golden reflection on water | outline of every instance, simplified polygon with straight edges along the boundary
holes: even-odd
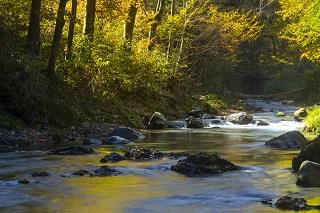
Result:
[[[147,185],[157,184],[155,183],[159,180],[146,177],[132,176],[119,176],[115,177],[91,177],[66,179],[65,184],[75,187],[79,190],[79,196],[77,195],[67,197],[59,201],[59,206],[62,208],[60,212],[93,212],[97,213],[102,212],[122,212],[136,202],[143,199],[155,198],[168,195],[170,193],[161,189],[154,190]]]

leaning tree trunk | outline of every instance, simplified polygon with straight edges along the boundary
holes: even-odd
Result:
[[[77,0],[72,0],[72,8],[70,21],[68,33],[67,48],[67,50],[66,59],[70,59],[72,55],[73,40],[74,36],[74,31],[76,19],[77,9]]]
[[[151,23],[149,34],[149,42],[148,49],[150,52],[153,48],[155,43],[156,35],[156,31],[158,26],[161,21],[163,14],[164,10],[164,6],[165,0],[158,0],[156,11],[156,13]]]
[[[173,43],[172,40],[172,33],[170,29],[168,41],[167,56],[167,62],[169,59],[169,57],[171,53],[171,49],[173,44],[171,43]],[[173,17],[175,14],[175,0],[171,0],[171,6],[170,15]]]
[[[84,35],[88,36],[90,40],[93,40],[94,34],[95,17],[96,11],[96,0],[87,0],[86,7],[86,14],[85,18],[84,29],[83,31]]]
[[[48,64],[48,68],[47,69],[50,76],[53,76],[55,68],[55,65],[59,50],[60,43],[62,35],[63,28],[65,23],[65,18],[64,20],[66,5],[68,1],[69,0],[60,0],[57,14],[55,30],[54,35],[52,42],[51,52]]]
[[[134,27],[136,18],[137,10],[138,10],[137,5],[137,0],[132,0],[129,7],[128,12],[128,16],[125,22],[124,27],[124,32],[125,48],[129,51],[131,51],[132,45],[133,35],[134,31]]]
[[[40,54],[40,18],[41,4],[41,0],[32,0],[32,5],[30,15],[29,26],[28,31],[27,44],[27,48],[28,52],[31,57],[38,57]]]

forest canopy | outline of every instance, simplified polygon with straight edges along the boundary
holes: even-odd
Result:
[[[319,43],[319,0],[292,1],[288,0],[258,0],[254,1],[212,0],[59,0],[52,1],[46,0],[0,0],[0,55],[1,81],[5,82],[0,87],[1,109],[31,123],[53,123],[57,125],[64,125],[69,122],[88,119],[105,121],[134,123],[154,111],[165,111],[172,116],[176,116],[192,105],[192,95],[211,93],[216,94],[219,98],[230,99],[234,91],[245,93],[270,93],[281,92],[303,87],[312,87],[312,91],[318,91],[317,81],[319,77],[318,64],[320,58]]]

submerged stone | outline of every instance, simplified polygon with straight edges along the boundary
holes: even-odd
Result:
[[[145,160],[160,159],[167,158],[174,159],[182,157],[186,157],[190,156],[190,154],[185,152],[177,152],[179,153],[173,152],[162,152],[150,149],[138,147],[133,147],[135,148],[131,148],[128,152],[125,153],[124,158],[128,160]]]
[[[121,172],[113,168],[107,166],[103,166],[93,172],[91,175],[92,176],[97,176],[101,177],[108,176],[117,176],[122,174]]]
[[[114,136],[107,138],[106,141],[103,142],[103,144],[112,145],[121,145],[132,144],[133,142],[127,139],[123,138],[119,136]]]
[[[124,138],[128,140],[132,140],[141,139],[145,137],[143,134],[131,128],[127,127],[120,127],[115,129],[106,135],[108,139],[109,138],[113,136],[118,136]]]
[[[42,171],[38,172],[34,172],[30,174],[32,177],[44,177],[49,176],[49,173],[45,171]]]
[[[130,160],[145,160],[156,159],[160,159],[164,157],[165,157],[165,153],[164,153],[150,149],[143,148],[137,147],[135,147],[129,150],[129,151],[125,153],[124,158]]]
[[[112,162],[116,162],[124,160],[125,158],[121,155],[117,153],[112,153],[110,154],[105,156],[99,161],[102,163]]]
[[[186,126],[186,122],[184,121],[168,121],[168,128],[178,129],[183,128],[187,127]]]
[[[18,183],[21,184],[27,185],[31,183],[30,182],[28,179],[21,179],[23,180],[18,180]]]
[[[58,149],[48,152],[48,154],[61,155],[82,155],[95,154],[96,152],[92,149],[88,147],[80,146],[73,146],[69,147]]]
[[[88,175],[91,173],[85,170],[79,170],[72,173],[73,176],[83,176]]]

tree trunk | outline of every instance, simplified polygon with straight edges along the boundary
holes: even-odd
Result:
[[[187,4],[188,4],[187,0],[185,1],[184,2],[184,7],[186,11],[185,12],[185,17],[183,29],[181,37],[180,50],[180,51],[179,55],[181,56],[183,50],[185,39],[185,35],[188,22],[187,13]]]
[[[60,43],[62,35],[63,28],[65,23],[64,17],[65,15],[66,3],[67,5],[68,0],[60,0],[57,14],[55,30],[54,35],[52,42],[51,52],[48,64],[48,68],[47,68],[49,75],[53,76],[55,68],[55,65],[59,50]]]
[[[172,43],[172,33],[170,30],[169,35],[168,41],[167,56],[167,62],[169,59],[169,57],[171,53],[171,49],[173,44]],[[171,0],[171,6],[170,15],[173,17],[175,14],[175,0]]]
[[[128,12],[128,16],[125,22],[124,27],[124,34],[125,46],[127,50],[131,51],[133,37],[135,21],[137,12],[137,2],[136,0],[132,0],[132,1],[130,4]]]
[[[183,2],[184,10],[185,8],[184,20],[184,24],[182,33],[181,38],[180,46],[177,60],[176,61],[175,70],[179,69],[178,68],[178,66],[180,62],[183,51],[185,40],[185,36],[188,22],[187,11],[188,13],[187,8],[187,4],[188,4],[187,0],[184,0]]]
[[[31,57],[38,57],[40,54],[40,16],[41,4],[41,0],[32,0],[32,5],[30,15],[29,26],[28,31],[27,44],[27,48],[28,52]]]
[[[90,40],[93,40],[94,34],[95,17],[96,11],[96,0],[87,0],[86,7],[86,13],[84,27],[84,32],[83,30],[84,35],[88,36]]]
[[[76,18],[77,10],[77,0],[72,0],[72,8],[70,21],[68,33],[67,50],[66,59],[70,59],[72,55],[73,40],[74,36],[74,31]]]
[[[149,34],[149,40],[148,51],[151,51],[153,49],[155,42],[156,35],[156,31],[158,26],[161,21],[163,14],[164,10],[164,6],[165,0],[158,0],[156,11],[156,13],[151,23]]]

